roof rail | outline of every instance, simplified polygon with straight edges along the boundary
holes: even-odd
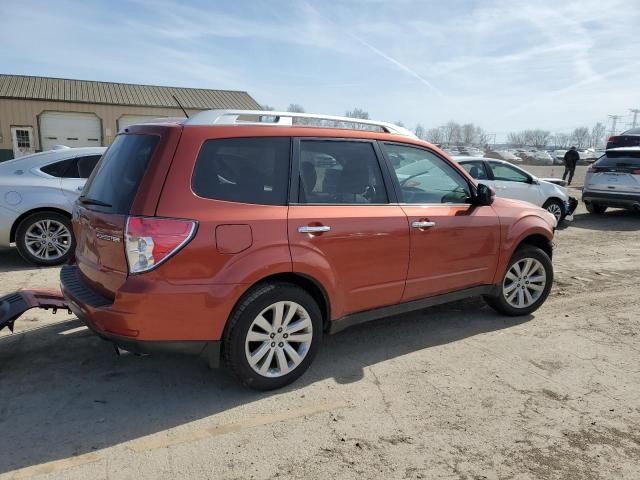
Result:
[[[184,121],[183,125],[250,125],[273,126],[307,126],[325,128],[357,129],[368,130],[379,129],[383,132],[417,138],[412,132],[405,128],[386,122],[368,120],[346,117],[305,113],[283,112],[256,110],[232,110],[216,109],[197,113]]]

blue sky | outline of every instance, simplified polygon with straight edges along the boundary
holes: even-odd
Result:
[[[434,127],[451,120],[477,123],[502,138],[511,129],[542,128],[564,133],[578,126],[607,121],[607,114],[625,114],[622,125],[629,120],[629,108],[640,108],[640,1],[567,0],[507,1],[328,0],[198,1],[76,1],[0,0],[0,29],[4,43],[0,51],[0,72],[8,73],[164,85],[245,90],[260,102],[284,110],[289,103],[299,103],[311,112],[341,114],[355,107],[366,109],[373,118]]]

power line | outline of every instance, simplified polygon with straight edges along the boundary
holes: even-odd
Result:
[[[608,115],[608,117],[612,119],[612,126],[610,136],[612,136],[616,134],[616,124],[618,119],[622,118],[622,115]]]

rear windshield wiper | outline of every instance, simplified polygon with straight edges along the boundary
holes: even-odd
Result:
[[[80,197],[79,198],[79,202],[85,205],[94,205],[98,206],[107,207],[109,208],[113,206],[112,205],[108,203],[98,200],[82,196]]]

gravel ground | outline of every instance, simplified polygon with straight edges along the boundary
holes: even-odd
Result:
[[[327,338],[310,371],[294,385],[274,393],[257,393],[240,387],[225,371],[211,371],[194,358],[115,356],[112,348],[86,331],[71,316],[42,312],[30,313],[17,324],[17,334],[0,336],[0,432],[4,445],[0,452],[0,478],[170,478],[277,478],[597,479],[640,478],[640,299],[640,215],[615,210],[599,218],[586,214],[582,204],[573,221],[557,232],[555,257],[556,282],[549,300],[536,314],[515,320],[499,316],[475,300],[378,321]],[[45,287],[57,283],[57,269],[32,269],[25,266],[13,250],[0,252],[0,282],[5,293],[20,287]],[[532,167],[541,176],[561,175],[561,168]],[[585,177],[581,167],[575,179]]]

